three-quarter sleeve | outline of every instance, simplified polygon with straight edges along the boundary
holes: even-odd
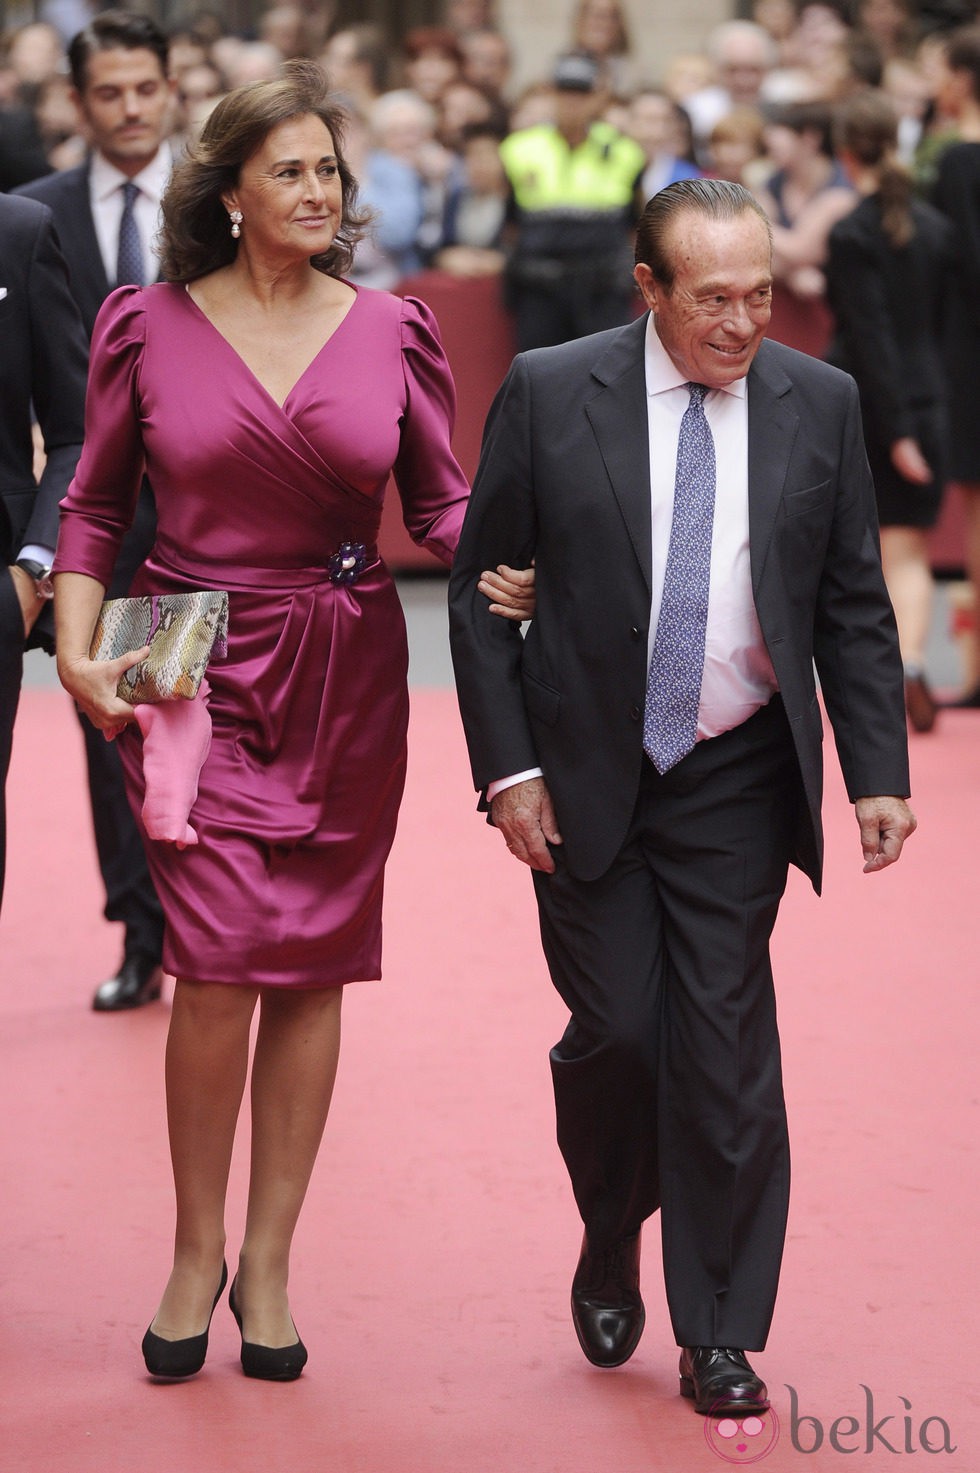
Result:
[[[145,313],[141,287],[121,287],[106,299],[95,323],[92,340],[85,417],[85,440],[75,476],[61,505],[61,520],[54,572],[81,572],[108,586],[122,539],[132,520],[144,465],[139,408],[139,376],[145,338]]]
[[[402,501],[405,524],[413,539],[449,564],[453,559],[470,490],[450,446],[456,407],[455,388],[435,319],[430,309],[416,298],[405,298],[401,320],[402,357],[406,392],[406,406],[394,476]]]

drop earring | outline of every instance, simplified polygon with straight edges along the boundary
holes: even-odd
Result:
[[[231,234],[233,238],[237,240],[241,234],[241,224],[243,220],[243,215],[241,211],[236,209],[231,211],[229,215],[231,222]]]

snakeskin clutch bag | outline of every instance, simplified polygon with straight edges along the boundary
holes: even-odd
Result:
[[[88,655],[92,660],[108,660],[149,644],[150,654],[122,675],[117,688],[118,697],[132,705],[195,698],[212,653],[221,657],[227,653],[228,601],[227,592],[210,590],[106,600],[102,605]]]

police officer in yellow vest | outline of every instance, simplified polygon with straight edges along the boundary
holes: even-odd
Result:
[[[556,101],[555,122],[529,127],[509,135],[501,144],[501,156],[511,188],[517,231],[507,270],[508,302],[515,312],[519,350],[552,345],[626,323],[632,298],[632,231],[638,182],[646,163],[641,147],[598,117],[603,103],[597,62],[585,53],[569,53],[558,60],[553,77]]]

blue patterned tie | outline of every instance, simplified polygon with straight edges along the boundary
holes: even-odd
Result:
[[[122,186],[124,205],[119,228],[116,282],[117,286],[129,284],[140,286],[144,285],[144,274],[142,246],[134,213],[134,203],[140,192],[139,187],[131,181],[126,181]]]
[[[672,522],[661,606],[648,677],[642,746],[660,773],[666,773],[686,756],[695,746],[704,662],[715,491],[715,446],[703,407],[707,386],[690,383],[690,403],[683,416],[679,433]]]

